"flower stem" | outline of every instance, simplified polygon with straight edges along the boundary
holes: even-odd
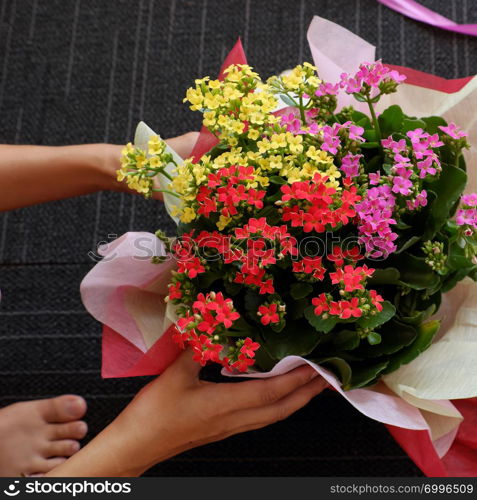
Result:
[[[303,125],[306,125],[306,120],[303,103],[303,98],[300,94],[299,101],[299,107],[301,120]]]
[[[153,188],[153,191],[156,192],[160,192],[164,193],[169,194],[175,197],[180,198],[180,196],[172,191],[164,189],[161,189]]]
[[[373,103],[371,103],[370,97],[368,94],[366,97],[366,101],[368,105],[373,123],[377,141],[378,141],[380,150],[382,148],[381,143],[382,135],[381,137],[381,132],[379,124],[374,108]]]

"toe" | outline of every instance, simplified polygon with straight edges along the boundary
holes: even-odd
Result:
[[[70,422],[82,418],[86,412],[87,406],[86,402],[82,397],[73,395],[65,395],[54,398],[38,401],[39,407],[44,419],[49,423],[57,423]]]
[[[49,437],[52,441],[54,440],[69,439],[79,440],[83,439],[87,435],[88,427],[86,423],[82,421],[76,421],[74,422],[65,423],[61,424],[51,424],[49,431]]]
[[[38,476],[47,473],[56,467],[62,464],[66,461],[66,457],[55,457],[57,458],[43,459],[39,459],[34,462],[31,472],[27,475],[32,476]]]
[[[52,441],[50,442],[45,453],[45,458],[58,457],[70,457],[80,449],[80,445],[78,441],[73,440],[69,439],[64,439],[66,440]]]

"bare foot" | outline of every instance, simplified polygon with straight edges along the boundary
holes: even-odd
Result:
[[[66,395],[54,398],[16,403],[0,409],[0,477],[14,477],[24,475],[44,474],[65,461],[70,456],[77,452],[81,446],[78,440],[84,438],[87,432],[87,424],[79,419],[85,415],[87,407],[85,400],[79,396]]]

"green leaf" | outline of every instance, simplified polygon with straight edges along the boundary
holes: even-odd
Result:
[[[359,346],[360,342],[360,337],[357,331],[347,330],[346,329],[340,331],[333,334],[333,345],[335,349],[339,351],[344,350],[352,350]]]
[[[232,296],[232,297],[238,295],[242,289],[242,284],[226,281],[224,281],[223,284],[227,295]]]
[[[417,335],[417,330],[414,326],[402,323],[394,318],[380,329],[381,342],[376,345],[371,345],[361,344],[360,347],[352,353],[361,358],[374,358],[395,353],[413,342]]]
[[[376,132],[373,130],[366,130],[362,135],[367,141],[376,142],[377,140]]]
[[[418,290],[422,290],[428,288],[433,288],[439,284],[440,280],[439,276],[424,262],[424,258],[417,257],[407,252],[402,253],[389,259],[393,266],[400,269],[400,282],[411,288]]]
[[[366,98],[360,94],[358,93],[354,93],[353,95],[355,99],[359,102],[366,102]]]
[[[352,121],[354,122],[365,129],[372,129],[373,127],[371,123],[371,121],[368,115],[362,112],[353,109],[352,113],[351,114]]]
[[[402,128],[404,116],[402,109],[397,105],[393,105],[384,110],[378,119],[381,130],[383,137],[387,137],[391,135],[396,132],[399,132]]]
[[[275,365],[277,361],[273,358],[270,355],[265,348],[261,344],[261,346],[255,353],[255,363],[254,367],[256,367],[264,371],[270,371]]]
[[[384,373],[387,374],[397,370],[402,364],[407,364],[413,360],[423,352],[431,345],[432,341],[440,326],[440,321],[435,320],[419,325],[417,336],[413,343],[398,352],[390,357],[389,363]]]
[[[257,313],[259,306],[264,302],[264,298],[252,290],[247,288],[244,299],[244,306],[246,311],[251,319],[258,321]]]
[[[428,133],[433,134],[437,133],[442,134],[442,131],[437,127],[441,126],[445,126],[448,124],[447,123],[442,117],[438,116],[432,116],[428,117],[424,117],[420,119],[425,122],[426,126],[425,129]]]
[[[305,309],[304,316],[308,321],[318,332],[329,333],[334,327],[338,321],[334,316],[330,316],[326,319],[324,319],[320,316],[315,315],[314,310],[314,306],[310,306]]]
[[[305,356],[311,353],[321,341],[322,335],[303,320],[299,322],[287,323],[284,329],[278,333],[268,329],[262,328],[262,345],[273,359],[279,360],[289,355]]]
[[[291,285],[290,290],[290,294],[293,298],[297,300],[300,299],[307,297],[313,290],[313,286],[309,283],[300,282],[296,282]]]
[[[397,245],[397,249],[395,253],[397,255],[408,249],[416,243],[421,240],[421,236],[413,236],[409,238],[407,238],[403,237],[404,241],[401,243],[403,244],[399,243]]]
[[[405,323],[416,325],[420,324],[427,320],[437,309],[435,304],[431,304],[426,310],[422,311],[416,311],[413,316],[408,316],[399,318]]]
[[[212,272],[204,273],[203,273],[198,276],[198,281],[200,290],[201,289],[206,289],[210,287],[212,283],[219,279],[220,278],[222,278],[223,274],[217,271]]]
[[[403,133],[420,128],[425,129],[426,129],[426,123],[424,120],[416,119],[405,118],[402,123],[402,127],[401,130]]]
[[[289,106],[296,107],[296,104],[291,98],[284,94],[280,94],[279,96],[283,102]]]
[[[373,286],[383,284],[399,284],[400,272],[395,268],[390,268],[376,269],[370,279],[369,277],[368,283]]]
[[[358,319],[357,322],[360,327],[369,329],[373,329],[384,323],[388,321],[396,314],[396,309],[389,301],[385,301],[382,303],[383,309],[376,314],[361,318]]]
[[[305,309],[309,306],[309,301],[305,298],[291,301],[291,303],[287,304],[287,318],[294,320],[298,319],[303,317]]]
[[[439,179],[432,183],[432,191],[436,194],[436,198],[430,208],[430,212],[429,225],[422,239],[432,239],[436,233],[448,220],[454,206],[462,194],[467,182],[467,176],[465,172],[459,168],[449,165],[444,165],[441,173]]]
[[[389,361],[387,360],[382,360],[372,364],[367,363],[359,367],[353,366],[352,376],[350,382],[347,384],[343,384],[343,390],[350,390],[366,386],[376,382],[380,374],[385,370],[388,365]]]
[[[315,363],[328,369],[334,373],[340,380],[343,386],[344,385],[348,384],[351,379],[352,374],[352,370],[350,366],[344,359],[337,357],[324,357],[326,358],[310,359]]]
[[[376,332],[372,331],[367,335],[367,339],[370,345],[376,345],[380,344],[382,339],[380,334]]]
[[[283,177],[279,176],[270,176],[269,179],[270,182],[274,184],[281,185],[287,184],[287,182]]]
[[[371,149],[380,147],[378,142],[364,142],[366,143],[361,143],[360,146],[363,149]]]

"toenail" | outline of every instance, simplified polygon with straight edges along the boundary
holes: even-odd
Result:
[[[79,422],[77,425],[78,432],[82,434],[86,434],[88,429],[88,427],[86,423],[84,422]]]
[[[79,443],[75,441],[76,442],[72,442],[70,448],[73,453],[75,453],[80,450],[80,445]]]
[[[82,400],[78,399],[70,399],[66,404],[66,410],[72,417],[76,417],[82,414],[83,408],[83,404]]]

